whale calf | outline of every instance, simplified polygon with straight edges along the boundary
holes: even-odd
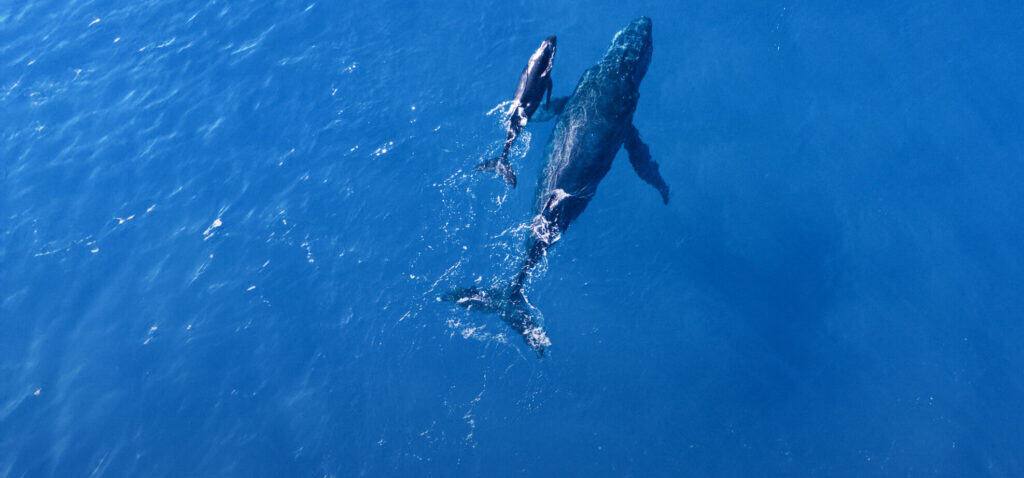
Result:
[[[650,18],[640,17],[617,33],[601,61],[585,72],[561,113],[546,148],[544,165],[537,183],[526,253],[517,273],[505,287],[496,289],[473,287],[455,290],[445,295],[445,299],[465,307],[499,314],[541,357],[550,342],[532,315],[523,288],[533,269],[590,202],[619,150],[625,148],[636,174],[659,192],[666,205],[669,198],[669,189],[633,123],[633,115],[639,99],[639,86],[647,71],[653,49]]]
[[[533,54],[521,74],[513,98],[511,113],[507,119],[506,136],[501,156],[489,160],[477,166],[477,170],[486,171],[495,171],[502,176],[505,181],[512,186],[516,187],[516,177],[507,158],[510,150],[519,134],[539,107],[546,93],[547,97],[547,103],[551,105],[551,92],[553,83],[550,75],[555,53],[557,40],[555,35],[550,35]]]

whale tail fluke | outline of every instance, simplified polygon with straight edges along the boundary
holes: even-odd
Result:
[[[492,171],[497,172],[512,188],[516,187],[516,176],[506,156],[502,155],[488,160],[480,164],[476,168],[477,171]]]
[[[475,286],[461,289],[456,289],[444,295],[443,299],[471,310],[477,310],[489,313],[495,313],[514,330],[522,335],[526,343],[534,350],[538,357],[544,357],[546,347],[550,345],[550,341],[541,327],[537,325],[530,307],[523,292],[521,285],[513,284],[508,292],[497,288],[483,289]]]

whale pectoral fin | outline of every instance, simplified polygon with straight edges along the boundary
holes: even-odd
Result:
[[[661,195],[664,203],[668,205],[669,195],[669,187],[659,173],[659,165],[652,160],[649,147],[640,139],[638,130],[631,124],[626,134],[624,146],[629,156],[629,161],[640,178],[657,189]]]
[[[551,94],[553,90],[553,81],[550,76],[547,77],[546,86],[546,103],[549,107],[551,100]]]
[[[550,120],[561,114],[565,107],[569,97],[557,97],[559,98],[549,99],[546,104],[535,113],[531,121],[542,122]]]

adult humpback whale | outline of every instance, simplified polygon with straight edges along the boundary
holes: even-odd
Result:
[[[444,298],[465,307],[497,313],[541,356],[550,342],[532,316],[523,288],[533,269],[571,224],[586,208],[620,148],[624,147],[628,153],[630,162],[641,179],[655,187],[667,205],[669,188],[658,172],[658,166],[651,158],[648,147],[641,141],[632,120],[639,96],[638,88],[647,70],[652,53],[651,20],[641,16],[617,33],[601,61],[584,73],[558,120],[547,146],[545,163],[537,184],[530,238],[518,273],[505,288],[487,290],[476,287],[451,291]]]
[[[489,160],[477,166],[477,170],[498,172],[509,185],[516,187],[516,176],[508,161],[507,156],[519,133],[536,111],[547,92],[547,104],[551,105],[551,92],[553,85],[550,75],[556,47],[556,36],[552,35],[547,38],[533,54],[522,72],[514,94],[511,114],[507,120],[506,137],[501,156]]]

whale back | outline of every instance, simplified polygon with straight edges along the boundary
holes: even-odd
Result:
[[[632,116],[639,98],[638,88],[647,70],[653,49],[651,37],[651,21],[642,16],[617,33],[600,61],[584,73],[557,122],[546,149],[545,162],[538,183],[534,205],[534,213],[540,212],[554,192],[560,190],[572,198],[564,204],[573,209],[564,218],[567,223],[576,217],[596,191],[597,185],[610,169],[611,163],[624,141],[625,133],[632,123]]]

